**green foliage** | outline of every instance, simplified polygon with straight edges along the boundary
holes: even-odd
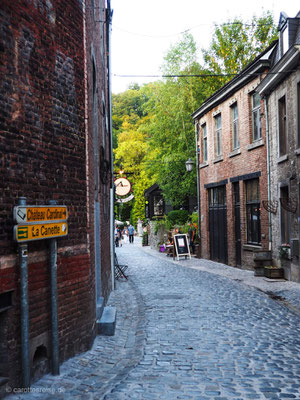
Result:
[[[184,203],[189,195],[195,195],[196,187],[196,170],[190,174],[185,171],[185,160],[195,155],[195,138],[193,121],[190,115],[204,99],[207,92],[204,88],[205,83],[198,78],[174,78],[170,77],[163,82],[157,82],[147,87],[147,93],[148,101],[146,105],[146,110],[152,116],[149,122],[149,145],[153,156],[149,168],[150,173],[156,174],[158,183],[164,194],[165,199],[170,201],[174,207],[178,207]],[[164,74],[198,74],[202,72],[201,66],[196,61],[196,44],[191,34],[185,34],[180,42],[173,46],[165,58],[165,62],[162,68]]]
[[[186,210],[173,210],[168,213],[167,219],[171,226],[178,225],[183,225],[187,222],[189,215],[188,211]]]
[[[230,74],[237,74],[244,68],[269,45],[272,41],[276,39],[278,35],[270,12],[267,12],[260,17],[253,16],[251,23],[247,24],[237,18],[228,21],[228,23],[216,27],[213,35],[211,44],[209,50],[202,50],[204,59],[209,70],[217,74],[229,74],[227,77],[220,77],[216,79],[223,84],[234,76]]]
[[[170,201],[174,208],[180,208],[186,201],[189,196],[196,196],[196,169],[188,174],[185,169],[185,163],[188,158],[195,158],[195,135],[193,121],[191,115],[203,102],[230,79],[232,75],[224,77],[209,76],[202,77],[206,74],[235,74],[239,72],[274,40],[277,34],[271,13],[267,12],[260,17],[253,17],[249,25],[236,18],[226,24],[216,27],[212,37],[210,48],[202,51],[205,63],[204,67],[197,61],[198,53],[195,41],[191,34],[185,33],[177,44],[172,45],[163,62],[162,73],[170,77],[141,87],[135,83],[126,92],[113,96],[113,124],[115,169],[122,167],[129,176],[135,197],[130,203],[132,223],[136,224],[138,218],[144,219],[144,191],[154,183],[158,183],[166,200]]]
[[[168,231],[169,230],[173,227],[172,226],[170,222],[165,215],[163,218],[156,218],[155,221],[155,226],[154,224],[155,229],[155,233],[156,235],[161,227]]]

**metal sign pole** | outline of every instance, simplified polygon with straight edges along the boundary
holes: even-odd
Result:
[[[30,387],[30,368],[29,345],[29,314],[28,291],[28,244],[20,244],[19,247],[20,276],[20,296],[21,318],[21,342],[22,364],[22,379],[23,387],[26,388]],[[18,205],[26,205],[26,197],[20,197],[18,201]]]
[[[51,332],[52,344],[52,375],[59,375],[59,346],[58,323],[58,313],[57,290],[57,239],[49,239],[50,255],[50,264],[51,286],[51,322],[52,328]],[[55,205],[56,201],[51,199],[49,202],[50,205]]]

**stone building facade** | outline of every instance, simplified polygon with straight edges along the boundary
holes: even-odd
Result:
[[[0,7],[0,75],[0,103],[1,107],[0,124],[0,196],[1,200],[0,217],[0,398],[6,387],[22,387],[20,281],[20,267],[18,257],[18,246],[13,239],[13,209],[20,197],[25,197],[29,205],[43,205],[53,200],[68,207],[68,236],[57,239],[57,270],[59,349],[59,362],[91,347],[96,334],[97,304],[107,300],[112,285],[110,253],[110,204],[109,195],[111,186],[110,169],[111,152],[108,65],[108,53],[107,48],[110,13],[105,0],[100,0],[96,3],[91,0],[14,0],[2,0]],[[28,242],[29,359],[31,380],[51,369],[51,329],[49,261],[49,248],[47,240]]]
[[[294,18],[290,18],[282,12],[279,23],[279,40],[276,50],[276,60],[269,74],[258,87],[257,91],[265,100],[268,116],[270,167],[270,213],[272,232],[272,254],[274,263],[284,266],[285,278],[289,280],[300,282],[299,246],[300,202],[300,73],[299,69],[300,63],[300,13]]]
[[[259,250],[268,250],[269,246],[268,212],[262,207],[263,201],[267,199],[267,157],[266,134],[266,118],[263,101],[255,94],[255,89],[269,67],[275,44],[274,42],[270,47],[245,68],[241,73],[204,102],[198,110],[194,112],[193,117],[198,130],[200,195],[201,247],[201,256],[209,259],[244,268],[250,268],[254,266],[253,253]]]

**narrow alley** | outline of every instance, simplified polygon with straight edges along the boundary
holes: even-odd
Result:
[[[33,385],[30,394],[21,394],[15,391],[15,395],[6,398],[85,399],[204,399],[300,399],[300,326],[300,312],[293,300],[299,298],[299,285],[291,282],[268,282],[262,278],[253,278],[253,272],[239,270],[205,260],[188,260],[174,261],[148,247],[143,248],[137,240],[134,244],[126,244],[117,249],[119,262],[128,264],[129,281],[117,281],[115,290],[110,297],[110,304],[117,306],[117,324],[115,336],[111,337],[98,336],[91,351],[79,355],[65,362],[61,367],[61,374],[57,377],[47,375]],[[243,276],[248,278],[248,282],[261,280],[264,290],[268,291],[268,286],[290,300],[284,304],[275,300],[257,288],[243,282]],[[215,273],[214,269],[223,272],[227,277]],[[206,272],[211,265],[213,273]]]

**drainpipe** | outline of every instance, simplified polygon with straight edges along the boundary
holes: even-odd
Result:
[[[195,126],[195,136],[196,156],[196,162],[197,182],[197,203],[198,211],[197,215],[198,219],[198,232],[199,248],[198,257],[201,258],[202,251],[201,246],[201,209],[200,188],[200,183],[199,162],[198,141],[198,124],[196,121]]]
[[[28,291],[28,244],[20,244],[19,247],[20,278],[20,286],[21,328],[21,343],[22,365],[22,379],[23,387],[26,388],[30,387],[30,368],[29,345],[29,314]],[[18,206],[26,206],[26,198],[21,196],[18,200]]]
[[[106,21],[106,30],[107,52],[107,57],[108,79],[108,91],[109,113],[109,122],[110,144],[110,158],[111,172],[110,207],[110,215],[111,243],[110,247],[111,267],[111,273],[112,291],[115,287],[114,268],[115,268],[114,261],[115,248],[114,235],[114,228],[115,224],[114,213],[114,193],[113,156],[113,143],[112,120],[112,104],[111,81],[111,33],[112,13],[111,7],[110,0],[107,0]]]
[[[57,239],[49,239],[50,257],[50,266],[51,288],[51,323],[52,331],[51,329],[52,349],[52,375],[59,375],[59,346],[58,323],[58,312],[57,289]],[[48,205],[56,205],[56,200],[50,200]]]
[[[270,147],[269,126],[269,120],[268,105],[268,101],[266,97],[264,97],[264,102],[266,118],[266,130],[267,150],[267,175],[268,195],[268,202],[272,201],[271,200],[271,192],[270,171]],[[268,214],[269,224],[269,251],[272,251],[272,227],[271,212],[270,209]]]

